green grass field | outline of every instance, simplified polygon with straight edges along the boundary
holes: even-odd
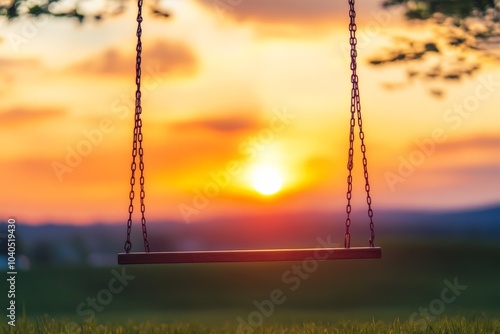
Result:
[[[53,333],[57,334],[96,333],[235,333],[239,327],[241,332],[268,333],[500,333],[499,321],[500,317],[500,242],[481,239],[418,240],[396,238],[378,241],[383,248],[383,259],[308,263],[270,263],[139,266],[104,268],[60,267],[38,269],[18,273],[16,285],[17,321],[16,331],[11,331],[5,320],[0,327],[0,333]],[[2,318],[6,320],[4,312],[6,304],[2,301]]]
[[[466,333],[489,334],[500,333],[500,321],[484,318],[471,320],[461,317],[445,318],[428,325],[425,329],[408,323],[397,320],[389,323],[385,322],[341,322],[337,324],[314,322],[295,324],[275,324],[262,326],[252,331],[241,331],[236,325],[215,326],[199,325],[186,323],[162,324],[148,322],[138,323],[128,322],[124,324],[86,324],[82,326],[72,327],[68,321],[63,319],[57,320],[47,317],[43,317],[33,320],[22,319],[14,329],[6,325],[0,326],[2,333],[22,333],[29,334],[36,333],[53,334],[58,333],[103,334],[113,334],[142,333],[146,334],[167,333],[183,334],[192,333],[206,334],[247,333],[251,333],[316,334],[386,334],[397,333],[401,334],[420,333],[450,334],[457,333]]]

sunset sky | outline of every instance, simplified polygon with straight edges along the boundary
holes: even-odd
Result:
[[[144,21],[143,94],[147,206],[148,219],[198,222],[218,216],[274,212],[331,212],[345,209],[350,90],[347,1],[305,0],[246,0],[227,2],[225,9],[212,0],[167,0],[164,5],[173,15],[169,20],[147,14]],[[66,19],[0,21],[0,135],[1,215],[29,223],[52,222],[67,223],[114,222],[125,221],[127,214],[133,119],[135,36],[135,6],[131,2],[124,14],[98,23],[89,21],[82,24]],[[443,83],[407,82],[404,64],[373,68],[367,60],[388,45],[392,35],[407,34],[421,39],[432,38],[433,29],[425,23],[409,25],[398,12],[381,9],[381,1],[358,1],[360,87],[374,209],[459,209],[500,203],[500,65],[485,61],[478,74],[459,82]],[[262,195],[252,185],[252,171],[258,166],[266,166],[282,179],[282,188],[273,195]],[[363,180],[360,171],[360,150],[356,140],[354,192],[356,208],[363,209]],[[428,93],[435,85],[444,92],[440,98]],[[395,82],[405,87],[389,90]]]

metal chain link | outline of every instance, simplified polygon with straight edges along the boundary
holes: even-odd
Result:
[[[357,55],[356,45],[357,45],[356,33],[357,27],[355,20],[356,15],[355,6],[355,0],[349,0],[349,14],[350,20],[349,27],[351,51],[350,50],[351,60],[350,68],[352,72],[351,77],[352,88],[351,93],[351,110],[350,127],[348,161],[347,167],[348,171],[347,184],[348,182],[346,214],[347,212],[345,237],[344,244],[345,248],[350,248],[350,230],[351,220],[350,216],[352,209],[351,203],[352,195],[352,176],[354,149],[354,129],[356,121],[356,113],[359,129],[359,135],[361,142],[361,148],[363,159],[363,164],[365,183],[365,190],[367,195],[368,213],[370,220],[370,231],[371,233],[369,241],[371,247],[374,247],[374,232],[373,211],[371,207],[372,199],[371,201],[366,152],[366,147],[364,143],[364,133],[362,129],[362,120],[356,61]],[[129,253],[132,245],[130,240],[132,221],[132,217],[134,209],[133,202],[135,195],[134,189],[135,181],[136,162],[137,152],[139,155],[141,220],[145,252],[150,252],[150,249],[147,234],[144,197],[145,199],[143,149],[142,145],[143,139],[141,113],[142,115],[141,96],[141,61],[142,43],[141,39],[142,31],[142,0],[138,0],[137,31],[136,84],[137,88],[136,93],[135,120],[133,143],[131,170],[132,173],[130,181],[131,188],[129,197],[130,201],[129,208],[129,218],[127,224],[127,239],[124,247],[126,252]]]
[[[352,195],[352,175],[354,151],[354,140],[355,138],[354,131],[356,120],[356,114],[359,130],[359,136],[361,143],[361,149],[365,183],[366,199],[368,207],[368,214],[370,221],[370,234],[369,243],[370,247],[374,247],[374,241],[375,237],[374,232],[373,211],[371,207],[372,200],[370,194],[370,188],[366,152],[366,147],[364,141],[364,134],[362,126],[362,120],[358,77],[357,72],[357,49],[356,51],[357,41],[356,34],[357,28],[356,21],[355,0],[348,0],[349,6],[349,16],[350,20],[349,24],[350,42],[351,50],[350,48],[351,64],[350,62],[352,90],[351,89],[350,124],[348,162],[347,166],[348,172],[347,182],[348,186],[347,193],[347,202],[346,211],[347,215],[346,222],[346,230],[344,240],[344,248],[350,248],[351,237],[350,233],[351,217],[350,217],[352,209],[351,203]]]
[[[135,196],[134,188],[136,181],[135,174],[137,167],[136,159],[139,154],[140,186],[140,199],[141,221],[145,252],[150,252],[150,247],[148,241],[145,214],[145,191],[144,162],[143,158],[144,152],[142,144],[143,140],[142,127],[142,121],[141,116],[142,112],[141,99],[142,95],[141,90],[141,81],[142,43],[141,39],[142,33],[142,28],[141,24],[143,20],[142,13],[143,0],[138,0],[137,28],[136,65],[136,76],[135,80],[136,86],[135,99],[136,97],[135,106],[134,129],[132,155],[130,187],[131,185],[129,197],[130,201],[129,206],[129,216],[127,224],[127,239],[124,246],[126,253],[129,253],[132,247],[130,238],[131,234],[132,220],[134,208],[133,204]]]

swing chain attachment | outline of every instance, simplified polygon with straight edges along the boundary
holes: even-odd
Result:
[[[143,20],[142,13],[143,0],[138,0],[137,28],[136,65],[136,76],[135,80],[136,86],[135,99],[135,109],[132,156],[130,186],[131,186],[129,197],[130,201],[129,208],[129,216],[127,224],[127,239],[124,246],[126,253],[130,252],[132,245],[130,238],[131,237],[132,219],[134,208],[133,202],[135,195],[134,187],[136,182],[135,174],[137,167],[136,159],[139,155],[140,187],[140,205],[142,230],[145,252],[149,252],[150,248],[148,240],[145,215],[145,205],[144,201],[145,195],[145,191],[144,162],[143,157],[144,153],[142,144],[143,140],[141,113],[142,115],[141,96],[141,81],[142,43],[141,39],[142,33],[142,28],[141,24]]]
[[[361,105],[360,101],[359,84],[357,72],[357,49],[356,51],[357,41],[356,34],[357,28],[356,21],[355,0],[348,0],[349,6],[349,17],[350,49],[351,62],[350,64],[352,89],[351,91],[350,122],[349,146],[347,167],[348,171],[347,184],[347,202],[346,211],[347,215],[346,222],[346,230],[344,240],[344,248],[350,248],[351,234],[350,236],[351,214],[352,208],[351,204],[352,194],[352,172],[353,166],[354,148],[356,116],[359,128],[359,136],[361,143],[361,149],[365,183],[366,199],[368,207],[368,214],[370,221],[370,234],[369,243],[370,247],[374,247],[374,241],[375,237],[374,232],[373,211],[371,207],[372,199],[371,201],[366,152],[366,147],[364,141],[364,133],[362,127]]]

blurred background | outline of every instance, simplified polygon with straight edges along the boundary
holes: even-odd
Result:
[[[286,300],[267,321],[314,319],[405,319],[440,297],[446,281],[468,286],[457,298],[426,318],[457,314],[470,316],[499,315],[500,190],[500,93],[500,4],[494,0],[464,0],[380,1],[357,0],[358,69],[377,246],[383,247],[383,260],[322,262],[292,291],[282,276],[298,263],[228,264],[125,267],[134,278],[111,300],[94,309],[97,320],[134,319],[232,321],[255,310],[254,302],[268,298],[273,289],[285,290]],[[343,244],[345,217],[350,92],[349,11],[347,1],[260,0],[166,1],[145,2],[143,30],[143,121],[148,232],[152,250],[194,250],[317,247],[319,237]],[[106,288],[118,269],[115,255],[123,249],[126,233],[134,105],[136,4],[123,0],[46,1],[0,0],[0,159],[2,224],[12,217],[17,220],[18,303],[27,315],[63,315],[81,323],[90,319],[80,306]],[[353,245],[366,246],[369,234],[359,140],[355,141]],[[133,251],[143,250],[138,215],[132,229]],[[5,223],[0,230],[0,257],[7,253]],[[0,264],[6,270],[6,256]]]

